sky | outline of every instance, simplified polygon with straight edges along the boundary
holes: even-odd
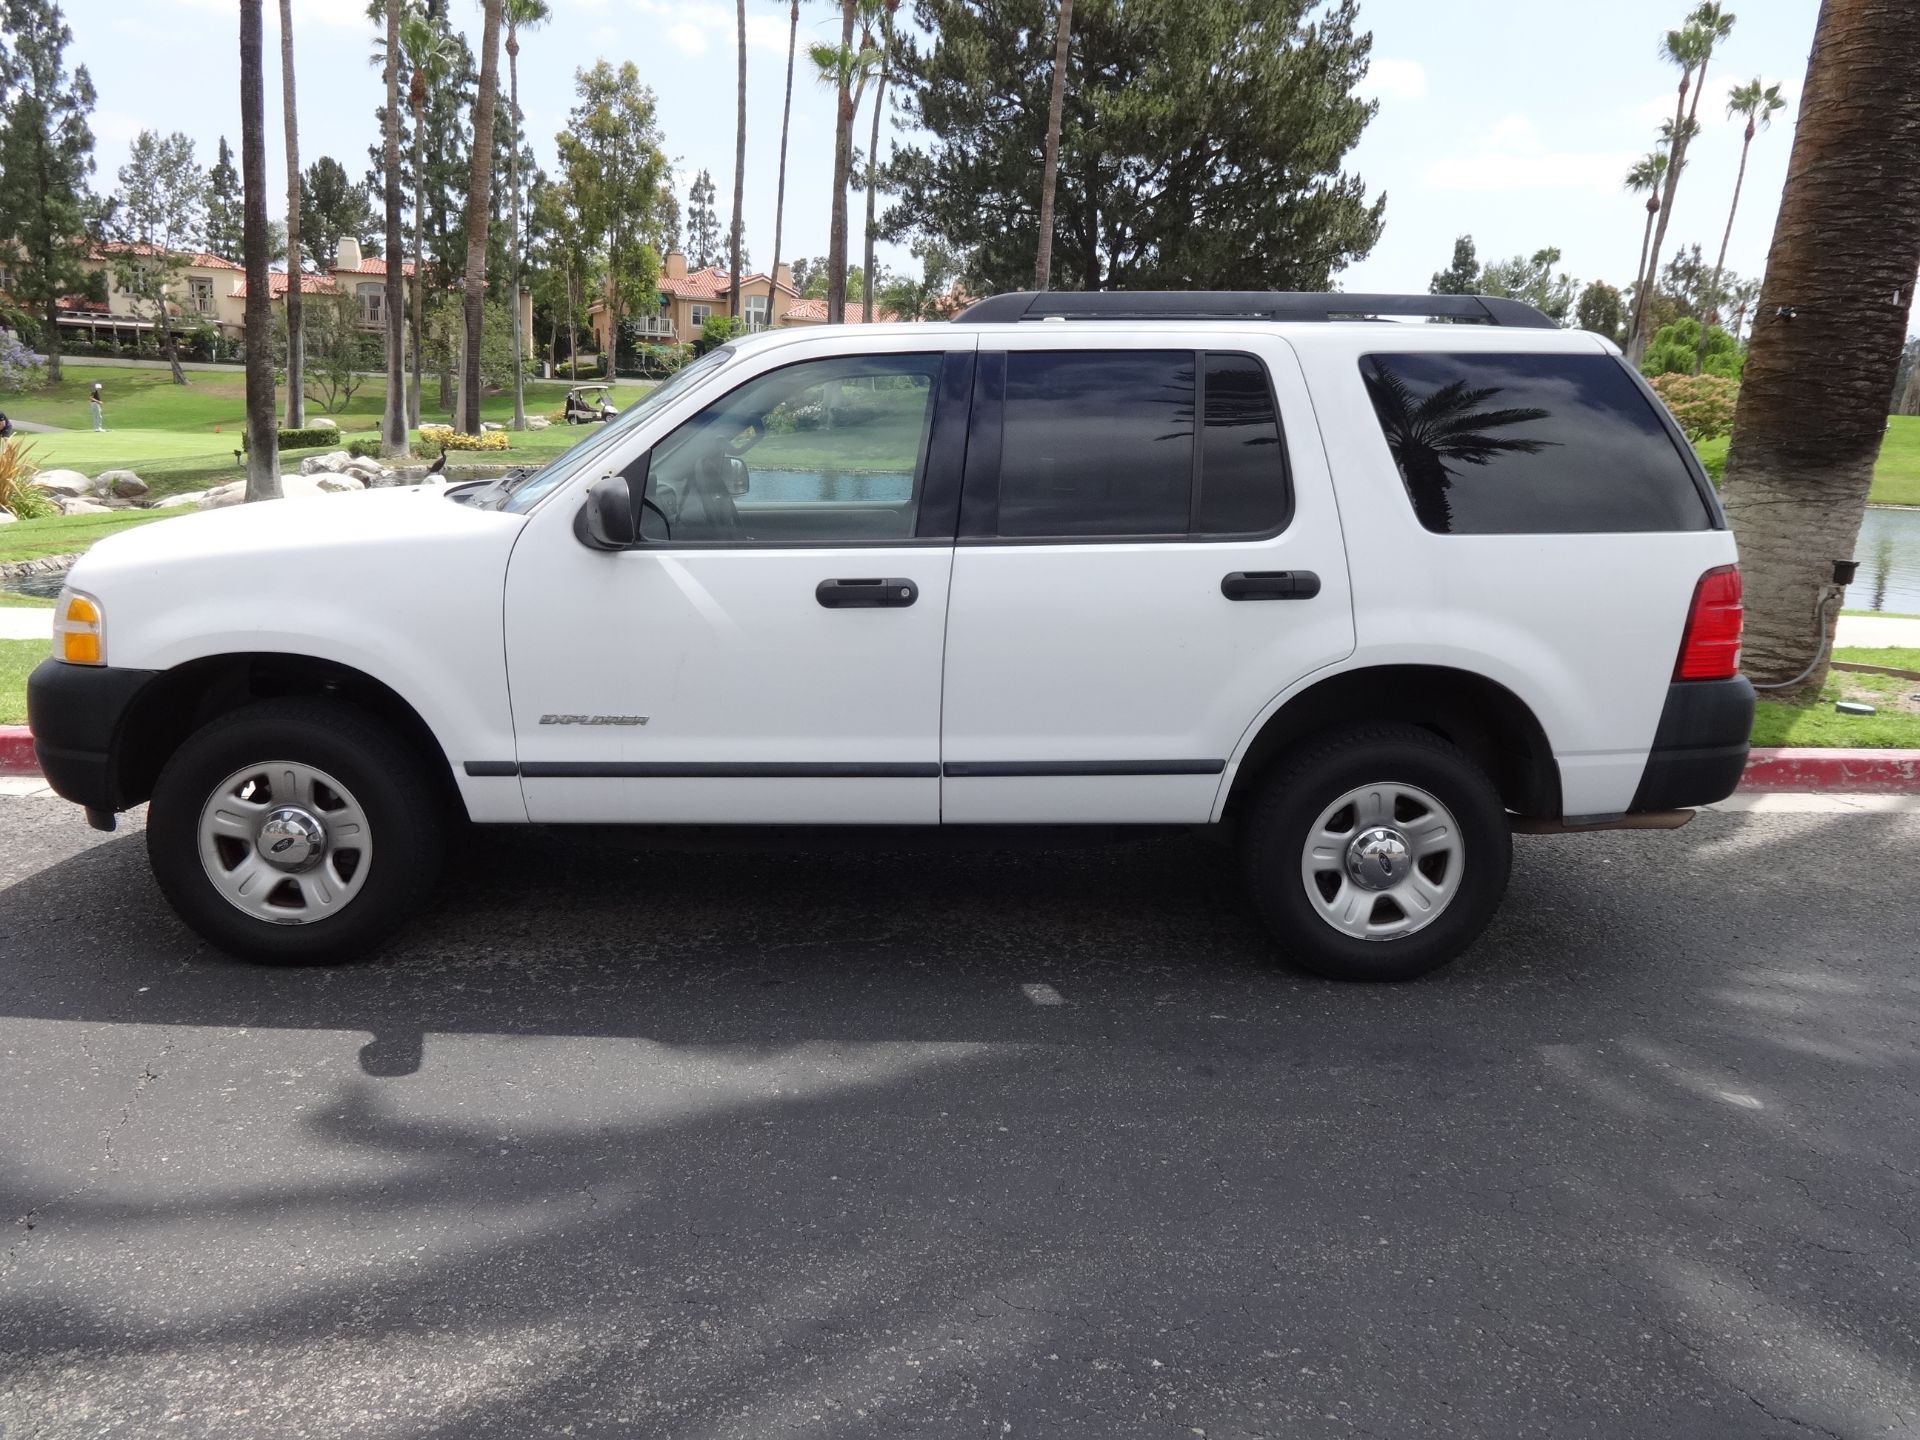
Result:
[[[1688,0],[1359,0],[1360,25],[1374,35],[1373,66],[1364,88],[1381,106],[1347,163],[1373,194],[1386,193],[1385,229],[1375,251],[1336,278],[1344,290],[1424,291],[1461,234],[1473,234],[1482,261],[1558,246],[1563,268],[1581,281],[1631,282],[1646,212],[1620,181],[1672,112],[1677,74],[1658,58],[1659,38],[1691,8]],[[723,0],[553,0],[554,22],[523,37],[519,79],[529,138],[545,167],[573,99],[573,71],[600,58],[633,61],[657,95],[665,147],[685,185],[701,167],[712,169],[723,213],[730,202],[734,136],[735,7]],[[76,38],[68,58],[89,67],[97,88],[98,188],[107,189],[139,129],[184,130],[210,166],[221,134],[238,150],[237,0],[63,0]],[[1739,158],[1741,132],[1724,114],[1726,87],[1756,76],[1783,83],[1791,105],[1755,140],[1727,263],[1741,275],[1758,274],[1770,244],[1818,0],[1730,0],[1738,23],[1712,60],[1696,139],[1671,221],[1667,251],[1698,240],[1711,260],[1720,242]],[[363,0],[293,0],[302,165],[328,153],[362,176],[382,90]],[[807,72],[806,44],[837,39],[836,7],[810,0],[801,9],[783,249],[789,257],[827,250],[833,95]],[[750,0],[748,14],[749,116],[745,226],[749,253],[763,267],[771,252],[788,8]],[[270,175],[284,199],[276,4],[269,0],[266,34]],[[478,46],[480,0],[451,0],[452,16]],[[910,269],[904,248],[882,246],[882,262]],[[864,198],[850,200],[857,259]]]

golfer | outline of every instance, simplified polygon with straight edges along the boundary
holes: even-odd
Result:
[[[90,403],[92,429],[97,432],[104,432],[103,386],[96,381],[91,388]]]

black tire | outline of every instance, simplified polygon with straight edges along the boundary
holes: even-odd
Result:
[[[189,737],[171,757],[153,787],[146,831],[150,867],[163,893],[184,922],[212,944],[242,959],[277,965],[337,963],[366,956],[428,901],[444,861],[448,826],[443,800],[430,782],[423,759],[379,721],[349,703],[320,699],[280,699],[259,702],[219,717]],[[306,923],[274,923],[241,910],[216,887],[201,858],[199,828],[203,806],[227,777],[252,763],[290,761],[324,770],[346,788],[364,811],[374,840],[361,887],[338,913]]]
[[[1511,865],[1511,827],[1499,796],[1489,778],[1451,743],[1412,725],[1380,723],[1309,741],[1277,761],[1261,779],[1242,839],[1247,882],[1254,905],[1287,959],[1300,968],[1330,979],[1361,981],[1402,981],[1426,975],[1459,955],[1487,926],[1504,892]],[[1450,901],[1424,927],[1392,939],[1361,939],[1346,933],[1321,916],[1301,871],[1312,831],[1326,809],[1354,788],[1394,783],[1417,786],[1450,810],[1459,830],[1460,869]]]

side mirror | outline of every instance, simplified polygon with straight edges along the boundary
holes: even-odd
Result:
[[[590,484],[585,501],[577,515],[574,526],[576,537],[589,548],[605,551],[619,551],[631,547],[639,538],[631,486],[624,475],[608,473]]]
[[[750,485],[749,471],[743,458],[731,455],[728,459],[728,472],[725,486],[730,496],[739,497],[748,494]]]

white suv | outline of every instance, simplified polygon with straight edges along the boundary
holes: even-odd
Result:
[[[313,961],[364,953],[428,896],[451,823],[1227,826],[1239,840],[1252,900],[1286,957],[1325,976],[1404,979],[1448,961],[1486,926],[1508,878],[1511,830],[1661,824],[1732,791],[1745,761],[1753,691],[1738,674],[1740,587],[1733,539],[1684,437],[1613,346],[1513,303],[1462,297],[1056,294],[993,297],[953,322],[763,333],[710,352],[542,471],[500,481],[301,499],[197,515],[111,537],[78,562],[58,605],[55,655],[31,679],[30,714],[47,779],[100,825],[145,800],[153,872],[179,914],[217,946],[264,961]],[[1390,324],[1371,317],[1415,314],[1491,323]]]

